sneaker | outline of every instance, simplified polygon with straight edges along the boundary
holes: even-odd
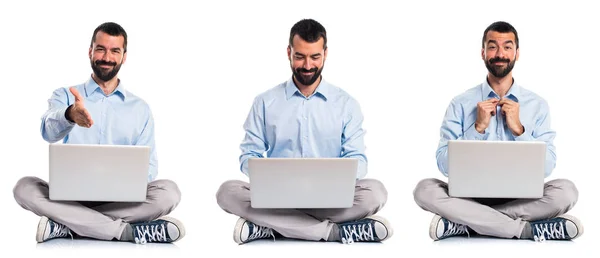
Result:
[[[393,233],[390,223],[382,217],[375,216],[371,216],[366,218],[358,220],[338,224],[342,243],[349,244],[355,242],[380,242],[389,239]]]
[[[133,231],[133,236],[135,243],[141,244],[152,243],[171,243],[179,240],[185,236],[185,230],[182,223],[176,219],[169,217],[162,217],[155,220],[147,222],[133,223],[131,224]]]
[[[572,216],[568,215],[562,215],[555,218],[550,219],[530,222],[532,229],[532,234],[535,241],[556,240],[570,240],[578,237],[583,234],[583,227],[580,221],[576,218]]]
[[[36,242],[40,243],[56,238],[65,238],[70,235],[72,239],[73,236],[69,228],[63,225],[52,220],[45,216],[42,216],[39,222],[36,237]]]
[[[467,226],[462,224],[455,223],[442,217],[436,214],[431,221],[429,233],[431,238],[434,240],[439,240],[450,237],[455,236],[465,235],[469,236],[469,230]]]
[[[234,233],[233,237],[235,242],[239,244],[243,244],[255,240],[262,239],[271,238],[275,239],[274,231],[270,228],[262,226],[257,225],[245,219],[240,217],[238,220],[234,229]]]

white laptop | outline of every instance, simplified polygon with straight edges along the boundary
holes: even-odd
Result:
[[[543,193],[545,170],[546,143],[537,141],[487,141],[465,140],[449,140],[448,145],[448,175],[449,195],[453,197],[482,198],[541,198]]]
[[[102,145],[71,144],[49,144],[49,196],[51,200],[70,201],[137,202],[142,202],[146,200],[150,154],[150,146]]]
[[[256,208],[348,208],[353,206],[358,163],[358,159],[350,158],[250,158],[248,163],[251,199],[251,207]]]

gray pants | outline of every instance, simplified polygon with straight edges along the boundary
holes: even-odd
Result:
[[[450,197],[448,193],[448,185],[444,182],[437,179],[424,179],[418,183],[414,191],[414,198],[417,204],[423,209],[439,215],[453,222],[466,225],[479,234],[503,238],[520,237],[526,222],[552,218],[563,214],[570,210],[576,203],[578,198],[578,190],[571,181],[564,179],[557,179],[545,183],[543,197],[539,199],[478,199],[456,198]]]
[[[317,241],[324,240],[328,240],[329,235],[335,223],[350,221],[364,218],[374,214],[380,210],[385,204],[387,200],[387,191],[382,183],[373,179],[365,179],[357,181],[355,190],[354,205],[350,208],[328,209],[256,209],[251,207],[250,202],[250,187],[248,183],[237,180],[228,181],[222,184],[216,195],[217,201],[220,207],[227,212],[244,218],[258,225],[271,228],[285,237],[290,238]]]
[[[121,234],[128,223],[154,220],[171,212],[179,203],[181,194],[176,184],[169,180],[156,180],[148,184],[147,198],[145,202],[137,203],[123,203],[112,202],[106,203],[94,202],[50,201],[48,183],[36,177],[24,177],[18,181],[13,190],[15,199],[19,205],[39,216],[45,216],[68,227],[71,231],[80,236],[104,240],[120,239]]]

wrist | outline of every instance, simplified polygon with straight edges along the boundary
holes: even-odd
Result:
[[[483,126],[477,123],[475,123],[475,129],[478,133],[482,134],[484,133],[486,128]]]
[[[524,126],[520,125],[522,126],[518,127],[518,130],[513,130],[513,135],[517,136],[521,136],[525,131]]]
[[[72,123],[74,123],[74,121],[71,117],[70,114],[71,108],[72,110],[73,105],[71,105],[66,109],[65,114],[65,116],[64,114],[66,120]]]

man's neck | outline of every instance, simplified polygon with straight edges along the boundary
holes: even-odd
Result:
[[[97,78],[95,74],[92,74],[92,78],[100,87],[103,91],[105,95],[108,95],[114,92],[119,83],[119,79],[116,76],[112,79],[108,81],[104,81]]]
[[[303,85],[298,82],[295,77],[293,79],[294,83],[300,92],[306,97],[308,97],[312,95],[315,91],[319,84],[321,80],[321,76],[311,85]]]
[[[512,77],[512,73],[510,73],[504,77],[500,78],[494,76],[490,74],[488,74],[487,80],[490,86],[499,97],[502,98],[505,96],[511,87],[514,81]]]

